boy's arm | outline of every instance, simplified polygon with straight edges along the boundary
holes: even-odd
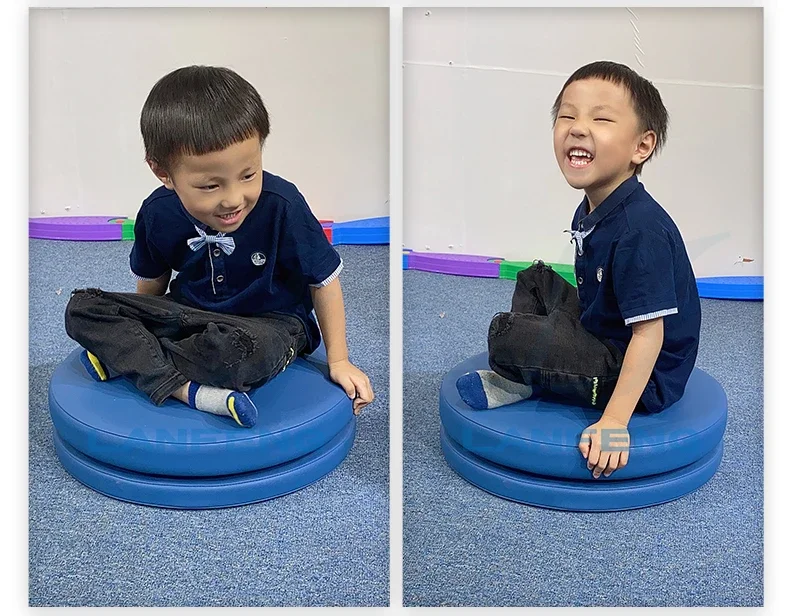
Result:
[[[603,418],[610,418],[623,424],[627,425],[648,382],[663,344],[664,334],[664,328],[663,317],[632,324],[632,337],[626,350],[620,374],[613,393],[603,414]]]
[[[162,296],[167,292],[168,287],[171,277],[171,272],[169,269],[167,272],[158,278],[153,280],[137,280],[137,293],[140,294]]]
[[[311,287],[311,293],[317,318],[327,351],[327,359],[332,380],[341,386],[354,401],[353,406],[356,415],[362,407],[370,403],[374,397],[368,377],[349,361],[346,334],[345,310],[339,277],[323,287]]]
[[[630,441],[627,425],[648,382],[663,343],[664,333],[663,316],[652,320],[634,323],[632,327],[632,337],[627,347],[622,366],[614,391],[605,409],[601,419],[584,430],[579,445],[580,450],[595,478],[603,474],[607,477],[627,464],[629,455]]]
[[[345,310],[339,276],[325,287],[310,287],[313,302],[316,314],[327,351],[327,359],[330,366],[339,361],[348,361],[348,351],[346,337]]]

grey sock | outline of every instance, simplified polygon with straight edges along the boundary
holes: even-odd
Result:
[[[188,397],[190,406],[199,410],[218,415],[231,417],[237,423],[244,427],[253,427],[257,421],[258,411],[254,404],[246,393],[238,392],[233,390],[203,385],[191,382],[188,389]]]
[[[491,409],[521,401],[533,396],[533,390],[531,386],[511,381],[490,370],[480,370],[463,375],[457,380],[457,388],[462,399],[471,407],[479,410],[486,409]]]

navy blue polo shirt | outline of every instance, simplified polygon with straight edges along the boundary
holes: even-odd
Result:
[[[268,313],[281,313],[295,316],[304,322],[307,339],[306,354],[314,351],[320,343],[320,333],[314,317],[310,287],[325,286],[339,275],[342,268],[341,258],[326,238],[321,225],[294,184],[264,170],[261,194],[256,205],[239,228],[227,236],[233,238],[235,247],[229,256],[217,244],[205,244],[195,252],[188,244],[188,240],[200,237],[198,229],[212,236],[216,232],[187,213],[175,192],[162,186],[155,190],[143,203],[135,221],[135,238],[130,257],[131,272],[139,279],[157,279],[169,270],[179,273],[170,284],[169,296],[177,302],[208,311],[245,316],[258,316]]]
[[[608,339],[624,353],[631,338],[633,323],[664,317],[664,341],[649,382],[640,400],[646,412],[657,412],[676,402],[683,394],[697,356],[701,322],[701,307],[694,273],[679,230],[668,214],[649,194],[635,175],[621,184],[590,214],[586,196],[575,212],[572,225],[575,242],[575,268],[582,323],[586,330],[601,338]]]

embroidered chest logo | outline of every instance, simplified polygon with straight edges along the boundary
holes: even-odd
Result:
[[[260,252],[256,252],[251,255],[251,259],[252,263],[256,266],[263,266],[266,262],[266,256]]]
[[[598,282],[600,283],[602,280],[603,274],[603,270],[601,266],[599,266],[596,271],[596,277]]]

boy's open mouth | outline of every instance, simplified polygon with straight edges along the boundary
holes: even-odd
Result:
[[[233,224],[238,221],[244,208],[235,211],[229,214],[217,215],[217,216],[223,223],[228,224]]]
[[[574,168],[584,168],[590,164],[595,157],[588,151],[581,148],[574,148],[569,151],[568,156],[570,166]]]

